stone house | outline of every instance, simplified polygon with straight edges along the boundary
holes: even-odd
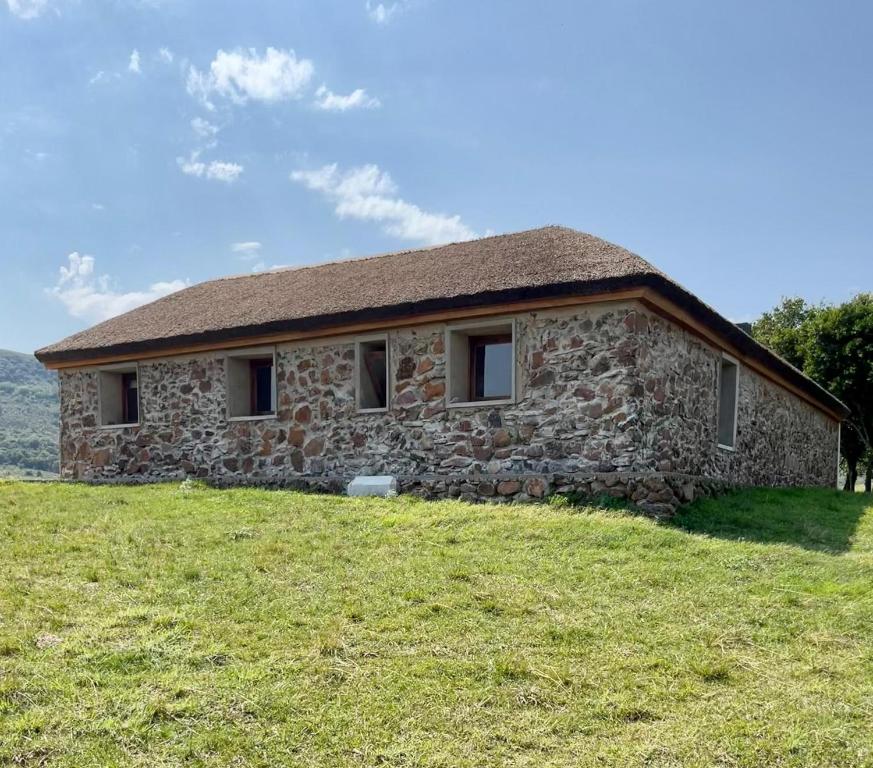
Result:
[[[836,480],[840,423],[848,411],[841,402],[641,258],[601,239],[565,228],[549,227],[433,248],[209,281],[183,290],[102,323],[36,352],[37,359],[59,372],[61,407],[61,473],[64,478],[92,481],[135,481],[198,477],[222,484],[248,483],[340,490],[357,475],[396,475],[402,492],[475,498],[524,499],[565,491],[624,496],[655,512],[730,485],[833,485]]]

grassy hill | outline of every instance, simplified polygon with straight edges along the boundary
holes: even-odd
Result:
[[[566,506],[504,506],[338,498],[253,490],[218,491],[195,486],[99,487],[6,483],[0,492],[0,764],[63,766],[310,766],[604,766],[860,766],[873,764],[873,514],[870,498],[831,491],[754,491],[698,503],[669,525],[612,511]]]
[[[0,474],[31,474],[56,473],[58,465],[58,406],[57,379],[54,373],[46,370],[33,356],[0,349]]]

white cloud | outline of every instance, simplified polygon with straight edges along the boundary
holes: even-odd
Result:
[[[262,247],[261,243],[257,241],[232,242],[231,249],[234,253],[240,254],[240,258],[247,260],[251,260],[257,257]]]
[[[142,291],[120,292],[113,288],[112,281],[107,275],[95,275],[95,257],[74,252],[68,255],[68,266],[60,266],[58,282],[53,288],[47,289],[48,293],[62,303],[73,317],[94,321],[101,321],[120,314],[184,288],[189,284],[185,281],[177,280],[155,283]]]
[[[123,71],[114,71],[98,70],[89,80],[89,85],[95,85],[108,83],[120,80],[123,75]],[[126,68],[127,72],[138,75],[142,75],[142,59],[141,55],[137,49],[133,49],[129,56]]]
[[[400,2],[386,3],[372,3],[371,0],[366,0],[365,5],[367,13],[372,20],[378,24],[387,24],[392,18],[396,14],[402,9],[404,4]]]
[[[158,56],[160,60],[166,63],[172,63],[174,59],[174,55],[171,50],[165,47],[161,47],[158,52]]]
[[[399,238],[433,244],[472,239],[477,236],[473,230],[463,223],[458,215],[452,216],[424,211],[416,205],[407,202],[397,196],[397,188],[390,176],[375,165],[367,165],[340,171],[336,163],[311,171],[297,170],[290,175],[292,180],[322,194],[335,204],[335,212],[338,217],[379,222],[385,232]]]
[[[279,50],[269,47],[261,57],[255,49],[226,51],[219,50],[210,65],[209,71],[204,73],[191,66],[188,72],[187,91],[210,109],[214,108],[211,99],[213,94],[218,94],[238,104],[244,104],[250,99],[269,103],[300,97],[308,86],[314,72],[314,65],[310,60],[297,57],[293,50]]]
[[[219,127],[200,117],[197,117],[191,120],[191,129],[200,137],[206,139],[213,138],[219,131]]]
[[[244,170],[243,166],[235,163],[228,162],[212,161],[207,165],[205,176],[208,179],[218,180],[228,183],[234,182]]]
[[[97,211],[101,211],[101,212],[105,210],[105,205],[101,203],[97,202],[93,202],[91,205],[92,210]]]
[[[32,19],[37,17],[43,13],[48,7],[48,0],[7,0],[7,4],[10,12],[19,18],[24,19]]]
[[[193,152],[188,159],[177,157],[177,162],[183,173],[197,177],[229,183],[235,182],[244,170],[244,166],[231,162],[215,161],[205,162],[199,160],[199,152]]]
[[[357,108],[376,108],[382,105],[377,98],[368,96],[365,89],[359,88],[346,95],[335,94],[324,85],[318,88],[315,94],[315,106],[319,109],[329,111],[344,111]]]
[[[210,95],[213,87],[209,75],[201,72],[193,66],[190,66],[187,74],[186,87],[188,94],[197,99],[206,108],[214,111],[215,107],[210,99]]]
[[[99,70],[89,81],[89,85],[94,85],[111,82],[117,80],[122,76],[117,72],[107,72],[103,70]]]

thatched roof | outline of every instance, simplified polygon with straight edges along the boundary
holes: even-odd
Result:
[[[559,296],[581,296],[639,287],[651,287],[681,306],[747,354],[780,373],[831,410],[842,412],[845,407],[830,395],[640,257],[602,239],[567,228],[555,226],[417,250],[206,281],[110,319],[35,352],[38,359],[45,363],[76,361],[172,349],[191,344],[220,342],[273,333],[320,330],[358,322],[388,320],[448,309],[459,310],[491,304]]]

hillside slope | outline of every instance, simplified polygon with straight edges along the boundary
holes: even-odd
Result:
[[[190,482],[143,487],[0,483],[0,765],[84,768],[103,766],[420,766],[424,768],[730,766],[734,768],[873,766],[873,498],[829,489],[752,490],[698,502],[669,523],[566,503],[505,506],[395,499],[359,499],[251,489],[215,490]]]
[[[58,403],[57,378],[54,372],[46,371],[41,364],[30,355],[0,349],[0,469],[57,471],[58,461]]]

